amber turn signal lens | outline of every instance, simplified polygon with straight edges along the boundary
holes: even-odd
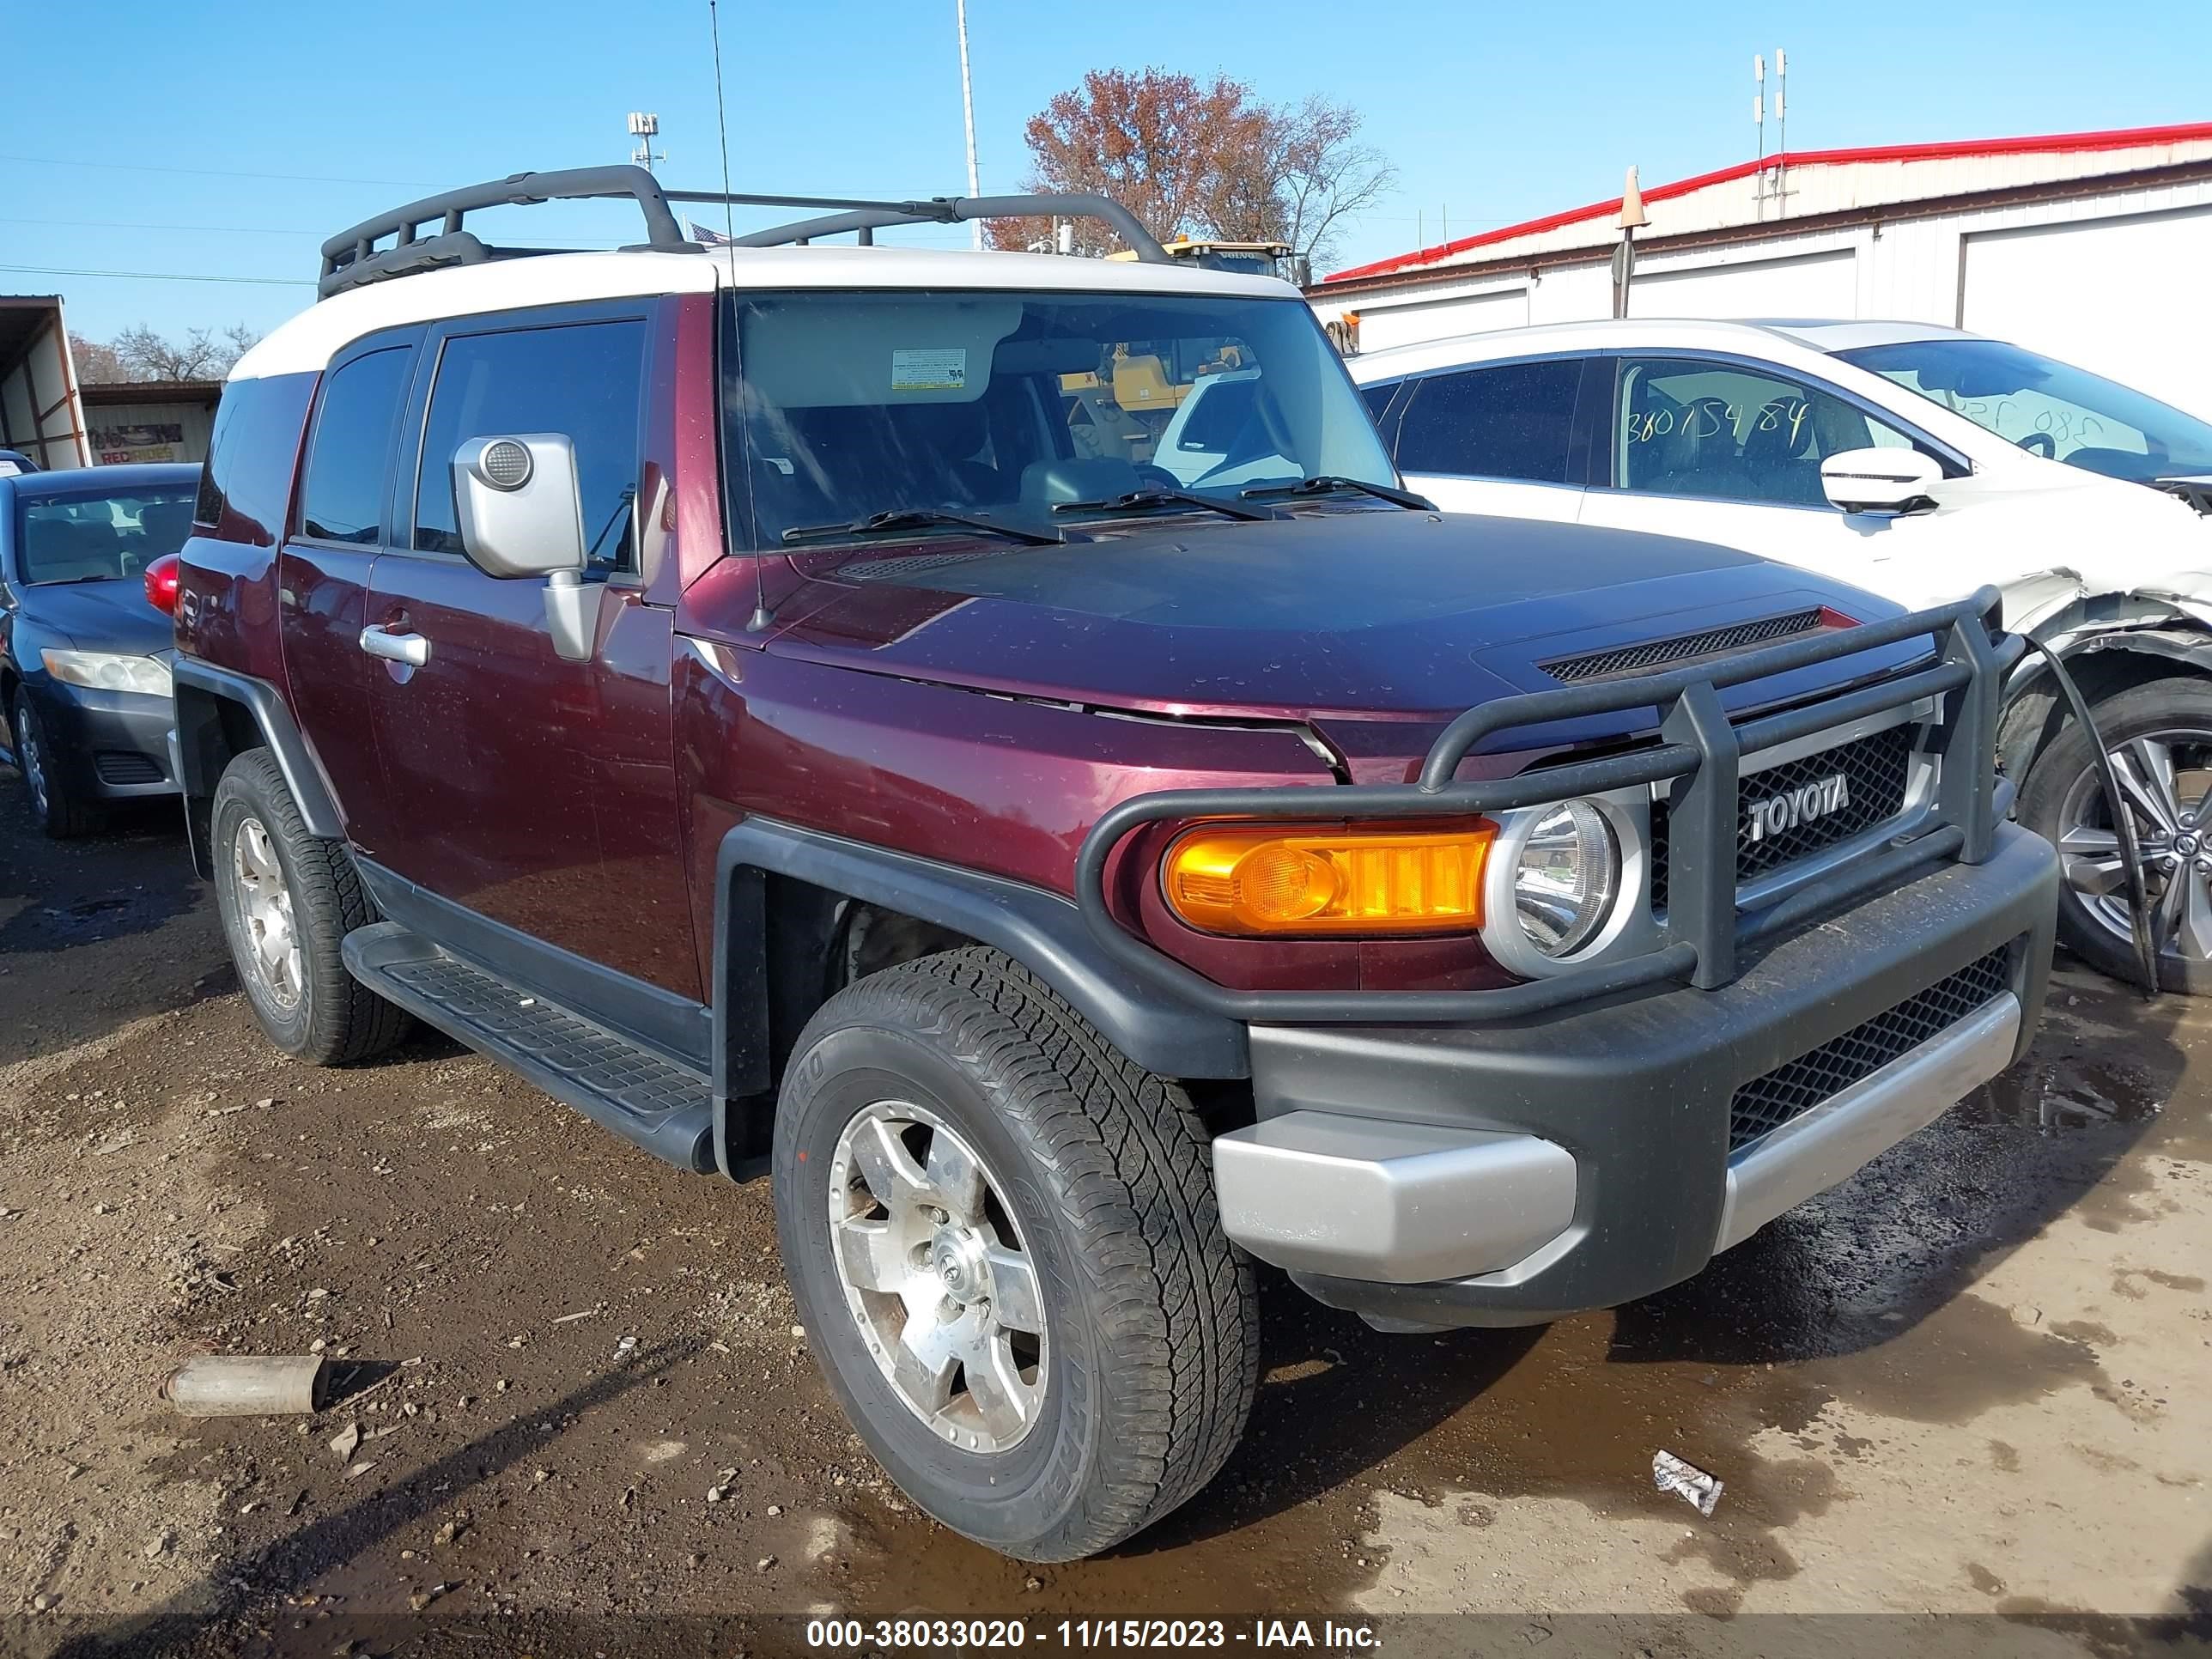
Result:
[[[1176,841],[1164,860],[1164,891],[1170,909],[1190,925],[1206,931],[1232,935],[1388,935],[1473,930],[1482,923],[1481,879],[1485,858],[1497,829],[1489,820],[1479,819],[1443,831],[1372,830],[1285,831],[1252,828],[1198,830]]]

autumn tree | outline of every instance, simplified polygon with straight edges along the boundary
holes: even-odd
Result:
[[[131,378],[117,352],[112,346],[94,341],[73,331],[69,336],[71,358],[79,383],[109,383],[126,380]]]
[[[1324,259],[1347,219],[1379,201],[1395,181],[1395,171],[1378,153],[1356,141],[1360,122],[1357,112],[1315,95],[1296,106],[1277,107],[1255,99],[1246,84],[1218,74],[1209,83],[1158,68],[1091,71],[1080,87],[1060,94],[1028,123],[1024,137],[1033,164],[1024,187],[1041,191],[1100,193],[1118,200],[1164,240],[1184,235],[1236,240],[1285,240],[1298,253]],[[1050,221],[1022,219],[994,222],[990,229],[997,246],[1017,248],[1050,243]],[[1073,229],[1079,252],[1097,255],[1115,245],[1110,231],[1097,221],[1080,220]]]

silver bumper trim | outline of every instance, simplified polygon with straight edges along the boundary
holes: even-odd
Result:
[[[1969,1091],[2009,1065],[2023,1020],[2018,997],[2008,991],[1952,1026],[1773,1131],[1730,1160],[1716,1252],[1731,1248],[1791,1207],[1839,1182],[1886,1149],[1928,1124]]]
[[[1212,1145],[1217,1194],[1227,1237],[1261,1260],[1290,1270],[1372,1281],[1408,1284],[1469,1276],[1507,1267],[1564,1231],[1574,1218],[1576,1164],[1565,1149],[1537,1137],[1300,1110],[1220,1135]]]

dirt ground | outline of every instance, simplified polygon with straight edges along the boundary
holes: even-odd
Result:
[[[793,1320],[766,1191],[666,1170],[457,1046],[426,1036],[385,1063],[336,1072],[293,1066],[259,1039],[167,811],[90,842],[58,848],[21,828],[13,777],[0,781],[0,1651],[760,1653],[805,1647],[805,1616],[1021,1617],[1033,1645],[1082,1645],[1063,1619],[1224,1619],[1227,1646],[1262,1644],[1267,1619],[1377,1631],[1398,1651],[2109,1653],[2200,1648],[2212,1634],[2211,1011],[2136,998],[2063,965],[2033,1058],[1848,1183],[1660,1297],[1535,1331],[1385,1337],[1268,1281],[1263,1385],[1246,1443],[1211,1491],[1113,1557],[1036,1570],[990,1555],[923,1520],[888,1484],[840,1419]],[[156,1397],[163,1376],[195,1352],[297,1353],[324,1352],[342,1398],[313,1419],[183,1419]],[[1711,1519],[1651,1486],[1652,1453],[1666,1449],[1726,1482]]]

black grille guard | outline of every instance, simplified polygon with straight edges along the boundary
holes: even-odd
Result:
[[[1992,856],[1996,829],[1995,736],[2003,677],[2026,648],[2021,639],[1996,632],[2000,594],[1987,585],[1961,601],[1694,665],[1510,696],[1458,715],[1429,749],[1416,783],[1162,791],[1125,799],[1101,817],[1078,853],[1075,898],[1094,940],[1118,964],[1195,1006],[1227,1018],[1266,1024],[1452,1024],[1511,1018],[1669,981],[1713,989],[1735,978],[1737,951],[1835,906],[1885,889],[1937,859],[1978,865]],[[1111,853],[1139,826],[1162,821],[1231,818],[1264,822],[1464,817],[1540,805],[1668,779],[1686,780],[1671,795],[1670,903],[1658,948],[1511,986],[1468,991],[1248,991],[1223,987],[1159,951],[1116,921],[1104,884]],[[1944,699],[1936,810],[1914,836],[1867,854],[1747,920],[1736,909],[1739,757],[1936,696]],[[1650,706],[1660,710],[1659,743],[1630,753],[1545,767],[1504,779],[1455,781],[1456,769],[1476,745],[1500,731]],[[1717,691],[1921,636],[1933,639],[1937,662],[1832,697],[1763,716],[1732,722]]]

